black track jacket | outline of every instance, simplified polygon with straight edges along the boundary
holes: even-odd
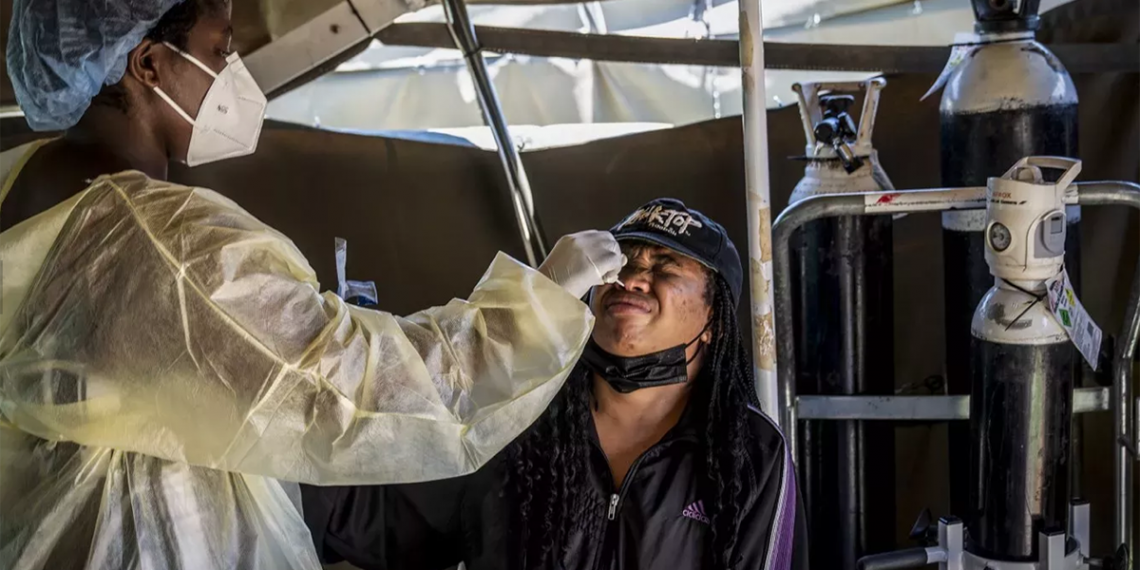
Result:
[[[444,570],[464,562],[467,570],[510,569],[506,522],[513,511],[502,496],[503,453],[475,474],[451,480],[392,486],[316,487],[302,486],[304,515],[321,558],[326,564],[346,560],[364,570]],[[615,488],[608,464],[594,433],[590,466],[592,485],[581,492],[595,494],[597,524],[594,535],[602,538],[571,537],[569,553],[557,568],[571,570],[700,569],[711,538],[705,498],[697,493],[703,463],[699,443],[704,431],[686,410],[678,424],[634,463],[620,488]],[[806,524],[798,498],[792,464],[780,431],[768,418],[753,408],[751,426],[756,433],[754,448],[749,450],[757,470],[754,488],[745,489],[735,568],[763,570],[807,569]]]

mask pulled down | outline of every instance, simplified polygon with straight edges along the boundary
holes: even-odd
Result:
[[[162,89],[155,87],[154,91],[181,116],[192,125],[193,129],[186,157],[186,164],[191,167],[208,163],[252,154],[256,149],[268,100],[236,52],[227,57],[227,65],[220,73],[216,73],[196,58],[168,43],[163,44],[185,58],[214,79],[201,104],[196,118],[192,117],[169,97]]]
[[[589,369],[600,376],[618,392],[625,394],[641,389],[683,383],[689,380],[687,366],[693,360],[686,357],[686,350],[700,339],[709,326],[709,324],[689,343],[644,355],[632,357],[619,356],[606,351],[590,339],[583,350],[581,361]]]

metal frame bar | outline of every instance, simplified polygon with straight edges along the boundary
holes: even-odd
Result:
[[[873,420],[914,421],[952,421],[969,419],[970,395],[928,395],[924,396],[797,396],[798,420]],[[1073,396],[1073,413],[1085,413],[1108,411],[1112,408],[1109,387],[1075,389]]]
[[[389,45],[452,48],[455,44],[448,25],[435,23],[393,23],[397,17],[422,7],[416,0],[344,0],[311,20],[249,54],[244,60],[261,88],[272,99],[324,75],[368,47],[374,37]],[[472,31],[482,38],[481,47],[489,51],[551,57],[585,58],[597,61],[686,64],[736,68],[741,47],[733,40],[652,38],[476,26]],[[768,67],[774,69],[877,71],[884,73],[938,73],[944,66],[951,48],[943,46],[866,46],[803,44],[773,42],[764,47],[769,53]],[[1050,48],[1072,73],[1105,73],[1135,70],[1140,63],[1140,54],[1119,44],[1050,44]]]
[[[637,63],[737,67],[742,48],[736,40],[656,38],[484,26],[475,26],[485,49],[499,53]],[[764,47],[768,60],[765,67],[772,69],[851,71],[878,71],[884,73],[940,73],[951,52],[950,46],[889,46],[818,44],[768,42]],[[1140,63],[1140,54],[1124,44],[1046,44],[1072,74],[1123,72],[1134,71]],[[384,44],[441,48],[452,47],[444,25],[431,23],[400,23],[389,26],[376,35]]]
[[[808,222],[829,217],[874,215],[985,208],[986,189],[981,187],[967,188],[815,196],[789,206],[778,218],[773,229],[773,260],[778,348],[779,420],[794,457],[798,450],[797,434],[798,408],[793,403],[798,402],[795,386],[795,340],[793,328],[790,240],[795,231]],[[1114,361],[1113,392],[1109,404],[1113,412],[1114,438],[1114,493],[1116,505],[1114,532],[1116,543],[1126,545],[1130,553],[1134,552],[1132,536],[1132,488],[1134,464],[1130,449],[1134,439],[1132,421],[1132,364],[1140,337],[1140,266],[1137,267]],[[1077,189],[1066,196],[1066,203],[1091,206],[1109,205],[1130,207],[1140,210],[1140,185],[1127,182],[1086,182],[1073,184]]]
[[[448,22],[447,26],[455,46],[462,51],[477,91],[480,107],[486,124],[490,127],[496,143],[498,153],[511,195],[512,203],[528,263],[535,268],[546,257],[548,250],[535,210],[533,196],[528,178],[517,148],[510,135],[506,119],[483,57],[483,47],[479,41],[463,0],[443,0],[444,7]]]

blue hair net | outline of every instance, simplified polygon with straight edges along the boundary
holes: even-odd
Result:
[[[103,86],[118,83],[125,73],[128,54],[167,11],[183,0],[15,0],[7,48],[7,66],[17,100],[31,128],[38,131],[61,130],[75,125]]]

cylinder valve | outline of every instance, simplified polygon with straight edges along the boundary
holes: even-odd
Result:
[[[989,178],[987,188],[987,225],[985,231],[985,258],[994,276],[1011,281],[1043,281],[1060,273],[1064,263],[1066,227],[1065,193],[1081,169],[1081,162],[1075,159],[1052,157],[1027,157],[1019,161],[1000,178]],[[1064,171],[1055,182],[1048,182],[1041,169],[1054,169]]]
[[[849,107],[854,103],[854,97],[850,95],[829,94],[820,97],[820,101],[823,111],[823,119],[816,124],[814,128],[815,138],[821,143],[832,147],[848,173],[853,173],[863,165],[862,159],[857,156],[853,146],[858,135],[858,130],[853,119],[848,112]]]

